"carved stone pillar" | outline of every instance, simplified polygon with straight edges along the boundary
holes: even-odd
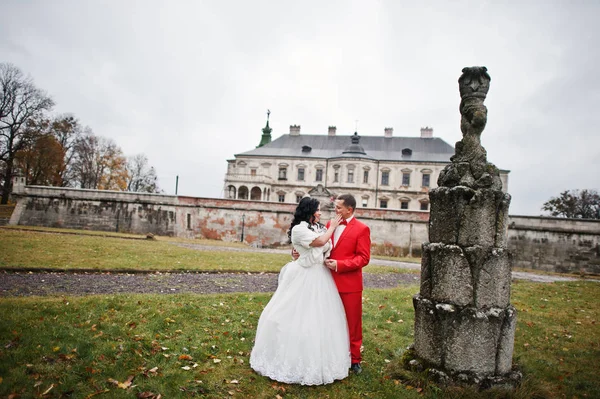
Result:
[[[409,363],[414,366],[428,368],[439,380],[478,385],[483,388],[494,386],[514,386],[520,379],[520,373],[511,371],[517,312],[510,302],[511,273],[507,248],[507,224],[510,195],[503,193],[498,168],[487,162],[485,149],[481,146],[480,137],[487,120],[487,109],[483,104],[489,88],[490,78],[485,67],[464,68],[459,80],[462,140],[456,144],[456,153],[451,159],[452,163],[443,170],[438,180],[439,187],[430,191],[429,242],[423,245],[420,293],[413,298],[415,313],[415,332],[414,353],[417,358]]]

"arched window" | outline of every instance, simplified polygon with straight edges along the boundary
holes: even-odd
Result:
[[[235,199],[236,197],[236,190],[235,186],[231,185],[229,186],[228,187],[228,198],[231,199]]]
[[[260,188],[255,186],[255,187],[252,188],[250,195],[250,199],[258,201],[262,199],[261,198],[262,192]]]
[[[238,190],[238,199],[248,199],[248,188],[245,186],[240,186]]]

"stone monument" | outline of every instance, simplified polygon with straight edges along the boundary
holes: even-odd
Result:
[[[439,382],[473,384],[485,389],[494,386],[515,386],[520,379],[520,373],[512,371],[512,360],[516,322],[516,310],[510,303],[511,273],[507,248],[507,223],[510,195],[503,192],[498,169],[486,159],[486,152],[479,139],[487,121],[487,109],[483,103],[489,89],[490,78],[485,67],[466,67],[459,79],[462,140],[458,142],[450,164],[440,174],[437,188],[430,191],[429,243],[423,244],[420,293],[414,296],[415,326],[414,358],[409,364],[414,367],[427,369]]]

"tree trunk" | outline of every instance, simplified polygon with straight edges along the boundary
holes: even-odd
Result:
[[[0,202],[3,205],[8,203],[8,201],[12,186],[13,168],[13,159],[9,159],[6,163],[6,168],[5,179],[4,183],[2,187],[2,196]]]

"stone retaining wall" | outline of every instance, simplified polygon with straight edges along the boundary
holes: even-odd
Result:
[[[510,216],[508,247],[512,257],[512,266],[516,267],[563,273],[568,272],[573,272],[589,274],[600,274],[600,220],[571,219],[527,216]]]
[[[17,186],[12,198],[17,203],[9,222],[14,225],[27,225],[124,232],[217,239],[227,241],[240,241],[243,233],[245,242],[257,246],[275,246],[287,243],[287,232],[295,205],[283,203],[191,197],[153,194],[32,186]],[[508,248],[512,257],[512,266],[558,272],[580,272],[600,274],[600,221],[521,216],[511,216],[508,234]],[[428,212],[365,208],[359,208],[356,215],[371,228],[372,242],[377,245],[399,246],[405,256],[410,245],[413,249],[413,255],[420,255],[421,244],[428,241]],[[324,203],[323,219],[328,220],[334,212]]]

